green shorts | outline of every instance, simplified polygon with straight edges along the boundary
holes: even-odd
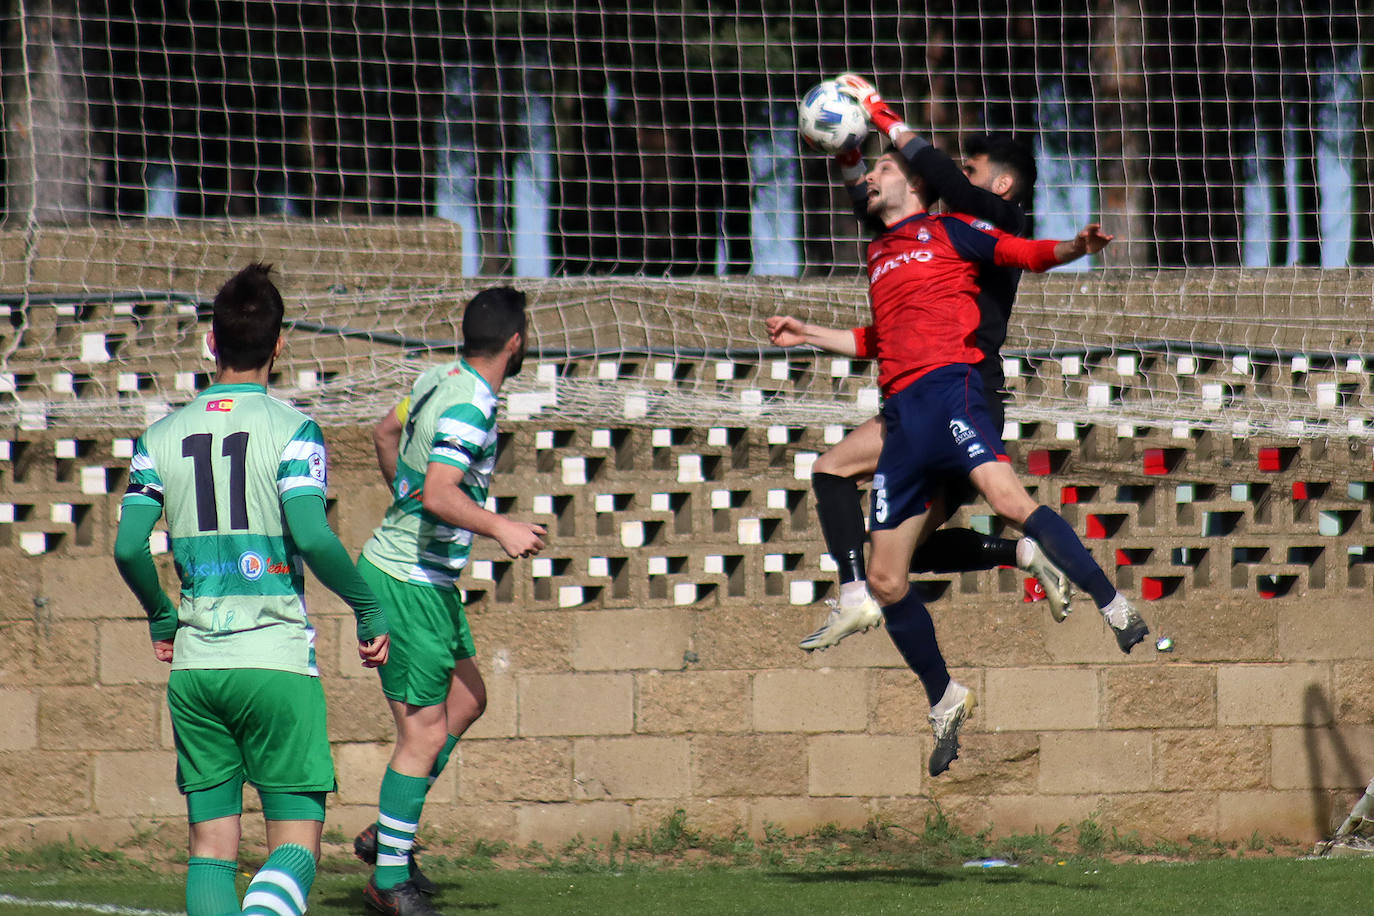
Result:
[[[318,677],[283,671],[245,668],[172,670],[166,692],[177,753],[177,786],[183,794],[204,790],[232,780],[248,781],[262,792],[299,793],[334,791],[336,782],[328,737],[324,691]]]
[[[475,648],[459,592],[399,580],[382,571],[364,557],[359,557],[358,572],[375,594],[386,612],[390,633],[388,662],[378,669],[385,697],[418,706],[431,706],[443,703],[448,695],[456,661],[475,656]]]

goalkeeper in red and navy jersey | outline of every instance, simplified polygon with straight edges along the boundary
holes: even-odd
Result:
[[[968,478],[1000,516],[1023,529],[1074,582],[1093,595],[1126,652],[1149,631],[1124,597],[1119,595],[1068,524],[1052,510],[1034,503],[1008,463],[999,430],[991,421],[980,375],[973,366],[984,358],[974,339],[979,322],[977,275],[980,263],[1040,270],[1101,250],[1112,238],[1090,224],[1072,240],[1035,242],[1021,239],[965,216],[929,214],[926,185],[902,156],[888,152],[859,180],[846,174],[847,183],[860,186],[865,212],[884,227],[869,245],[867,263],[874,323],[852,331],[819,328],[779,316],[769,320],[770,337],[782,347],[806,342],[847,356],[876,356],[880,362],[885,439],[874,477],[868,583],[881,606],[890,636],[927,690],[936,742],[929,767],[932,776],[942,772],[957,755],[959,730],[974,705],[973,694],[950,678],[939,649],[930,615],[907,582],[914,550],[944,518],[928,511],[951,480]]]

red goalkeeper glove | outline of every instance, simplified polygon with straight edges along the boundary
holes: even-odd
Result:
[[[854,98],[864,109],[871,124],[877,129],[886,134],[895,146],[899,135],[910,130],[899,114],[882,98],[874,85],[867,80],[853,73],[846,73],[836,77],[835,82],[840,90]]]
[[[846,184],[856,183],[863,178],[866,170],[861,150],[857,147],[840,151],[834,158],[843,179]]]

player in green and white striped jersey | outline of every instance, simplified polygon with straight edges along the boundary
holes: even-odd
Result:
[[[386,617],[325,519],[326,454],[321,429],[308,416],[267,394],[265,383],[281,345],[282,300],[264,265],[252,264],[227,282],[216,296],[209,344],[218,364],[215,382],[189,404],[152,425],[137,442],[114,549],[118,567],[148,613],[155,657],[172,665],[167,692],[178,756],[177,783],[187,799],[190,840],[187,892],[187,916],[222,916],[227,913],[303,913],[319,855],[325,795],[335,784],[311,624],[304,603],[304,562],[355,610],[360,657],[368,668],[386,663],[389,646]],[[254,783],[262,798],[270,855],[239,905],[235,885],[244,781]],[[162,589],[148,545],[149,534],[164,512],[182,595],[176,606]]]
[[[378,821],[355,839],[355,853],[377,866],[363,899],[378,912],[411,916],[435,914],[424,897],[436,889],[414,866],[413,841],[428,788],[444,767],[459,737],[485,710],[486,694],[456,581],[467,560],[474,535],[492,537],[510,557],[528,557],[543,548],[544,527],[514,520],[483,508],[496,458],[496,399],[503,380],[519,371],[526,348],[525,294],[504,286],[479,292],[464,309],[462,359],[426,370],[417,380],[408,398],[376,425],[374,436],[379,464],[394,499],[359,559],[358,570],[388,608],[392,639],[391,662],[378,672],[397,726],[397,744],[381,783]]]

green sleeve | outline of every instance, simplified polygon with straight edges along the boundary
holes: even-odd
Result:
[[[162,512],[161,506],[151,502],[130,502],[124,504],[117,531],[114,553],[116,564],[123,578],[138,599],[149,619],[150,636],[154,640],[166,640],[175,638],[178,621],[177,609],[162,588],[149,546],[149,537]]]
[[[358,573],[352,559],[326,521],[324,497],[317,492],[307,490],[295,496],[288,494],[283,503],[287,525],[298,549],[318,579],[353,609],[357,623],[357,639],[367,641],[389,632],[386,616],[375,596]]]

